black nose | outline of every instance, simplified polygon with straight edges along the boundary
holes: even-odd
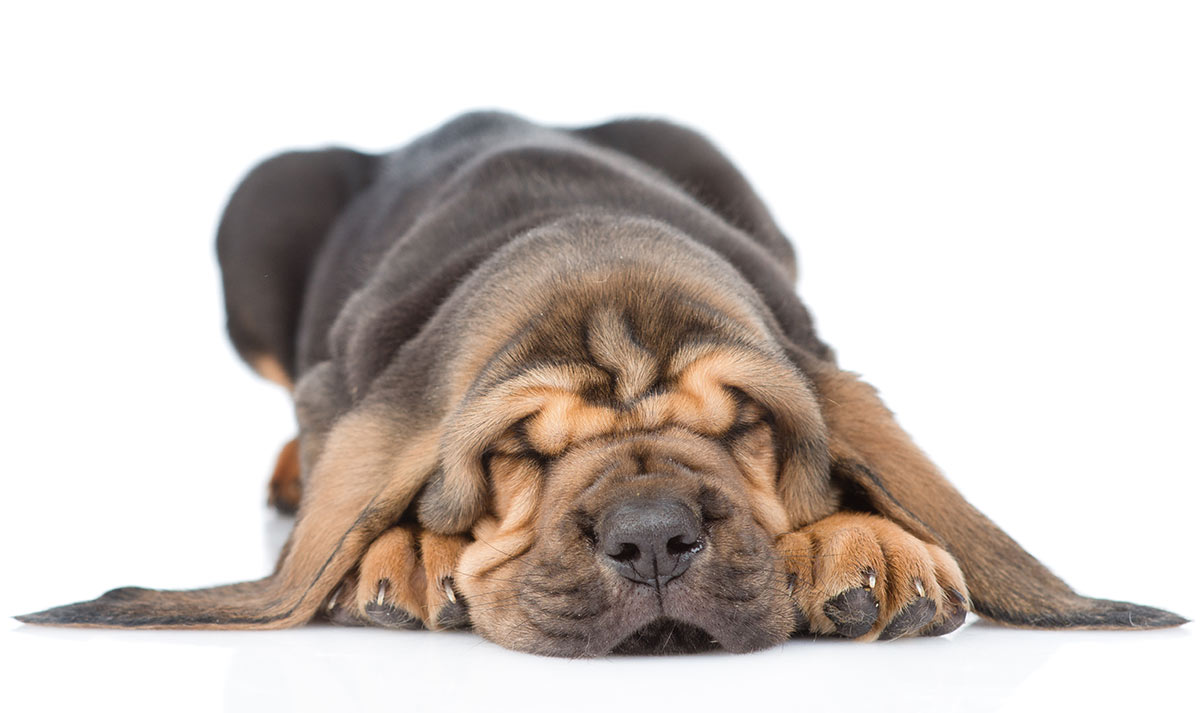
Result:
[[[601,516],[597,529],[597,542],[601,557],[621,575],[636,582],[661,586],[686,571],[696,553],[703,548],[701,523],[691,509],[677,499],[626,500],[611,508]]]

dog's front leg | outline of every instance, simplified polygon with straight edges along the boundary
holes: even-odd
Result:
[[[334,623],[405,629],[427,628],[436,630],[466,628],[469,624],[465,603],[455,588],[454,579],[457,563],[462,551],[470,541],[463,536],[441,535],[421,529],[415,525],[398,525],[386,531],[371,544],[356,570],[345,580],[328,602],[325,613]]]

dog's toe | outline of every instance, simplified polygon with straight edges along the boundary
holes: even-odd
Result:
[[[380,582],[377,596],[375,600],[367,603],[363,606],[363,614],[375,625],[386,628],[413,630],[423,628],[420,620],[402,608],[392,605],[386,598],[387,582]]]
[[[868,589],[860,587],[848,590],[826,601],[823,607],[823,612],[833,623],[838,634],[848,638],[856,638],[869,632],[878,618],[879,606],[875,598]]]
[[[918,633],[932,621],[936,613],[936,604],[927,597],[920,597],[907,605],[897,614],[892,619],[882,631],[878,637],[882,640],[889,640],[912,635]]]
[[[354,594],[356,587],[355,576],[352,574],[336,589],[327,602],[322,611],[323,617],[333,624],[340,626],[361,627],[366,624],[355,608]]]
[[[933,622],[928,628],[921,632],[923,636],[939,636],[947,634],[957,629],[965,622],[967,611],[967,602],[965,597],[956,590],[948,587],[946,591],[949,597],[945,607],[946,613],[942,620]]]
[[[445,598],[438,609],[434,619],[438,628],[448,630],[465,629],[470,627],[469,611],[464,600],[454,591],[452,579],[446,578],[441,585]]]

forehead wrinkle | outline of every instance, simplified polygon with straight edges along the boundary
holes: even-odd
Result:
[[[608,408],[587,403],[576,393],[561,393],[548,398],[542,403],[539,413],[528,421],[525,430],[529,442],[545,455],[554,456],[560,454],[574,441],[612,432],[617,423],[617,413]]]
[[[594,475],[580,492],[580,497],[593,491],[618,469],[627,465],[637,453],[644,453],[649,459],[662,461],[691,474],[716,473],[722,470],[719,463],[726,458],[736,471],[737,465],[726,450],[702,435],[686,429],[673,426],[655,430],[608,434],[596,437],[575,445],[574,449],[556,460],[555,471],[565,468],[590,470]],[[711,460],[711,467],[691,462],[693,457]],[[590,465],[605,460],[609,462],[603,467],[592,470]],[[614,451],[624,450],[614,457]],[[687,453],[690,448],[696,452]]]
[[[657,360],[651,352],[637,342],[627,316],[610,306],[593,311],[587,327],[586,344],[591,356],[599,365],[613,375],[615,395],[620,402],[627,404],[650,389],[656,380],[658,367]]]
[[[622,264],[593,264],[586,260],[573,265],[577,279],[564,281],[555,259],[535,261],[536,270],[511,276],[516,287],[506,286],[502,294],[492,295],[463,323],[473,338],[459,343],[472,346],[461,352],[448,372],[454,381],[454,393],[467,395],[481,386],[506,378],[507,374],[494,374],[504,366],[521,368],[532,338],[551,315],[578,310],[581,304],[626,304],[630,285],[652,286],[654,295],[684,314],[704,317],[713,333],[728,339],[737,334],[743,339],[771,344],[773,329],[763,321],[756,294],[739,290],[712,289],[712,274],[708,281],[678,265],[666,265],[635,260]],[[655,357],[621,325],[636,315],[621,315],[610,308],[599,310],[596,325],[617,349],[609,349],[612,357],[633,356],[634,362],[618,365],[628,384],[624,392],[637,396],[650,386],[643,384],[649,372],[651,386],[656,376]],[[591,356],[602,364],[611,360],[606,356]],[[601,352],[607,347],[597,344]]]
[[[594,471],[592,479],[588,484],[580,493],[581,498],[593,492],[599,485],[624,466],[628,465],[629,457],[625,458],[615,458],[609,461],[605,467]],[[618,446],[623,444],[610,444],[613,446]],[[593,457],[600,457],[599,453]]]

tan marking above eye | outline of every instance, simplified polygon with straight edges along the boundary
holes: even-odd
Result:
[[[723,370],[722,355],[715,354],[696,361],[685,369],[679,376],[673,418],[675,422],[708,435],[719,435],[731,428],[737,416],[737,403],[721,381]]]
[[[543,365],[510,379],[454,415],[443,442],[442,463],[447,492],[464,494],[475,498],[468,515],[477,518],[488,497],[489,479],[483,470],[486,452],[494,457],[529,457],[531,450],[543,456],[560,457],[577,444],[600,436],[679,427],[708,438],[723,437],[736,426],[750,426],[764,419],[769,410],[755,402],[765,388],[767,398],[787,399],[786,374],[772,370],[764,355],[728,346],[697,344],[680,349],[673,358],[667,376],[674,384],[670,391],[645,396],[626,409],[594,404],[580,394],[611,382],[611,376],[591,364]],[[743,464],[743,470],[770,471],[768,480],[775,484],[774,476],[786,471],[794,459],[773,460],[769,463]],[[508,526],[520,527],[508,517],[517,507],[515,499],[497,507],[493,491],[493,506]],[[540,471],[535,459],[528,472],[537,475]],[[641,348],[629,341],[626,347]]]
[[[723,383],[722,376],[729,368],[730,357],[724,353],[713,353],[701,356],[680,370],[676,378],[676,386],[672,391],[647,396],[637,401],[629,411],[621,411],[588,403],[576,393],[551,390],[532,390],[524,395],[527,402],[540,402],[540,409],[527,423],[526,434],[532,447],[542,454],[554,456],[559,455],[576,442],[619,430],[643,430],[660,428],[670,425],[681,426],[707,436],[718,436],[727,432],[737,423],[760,417],[765,412],[760,408],[740,409],[738,401]]]
[[[576,394],[560,393],[546,398],[540,412],[530,420],[526,428],[526,433],[531,443],[539,452],[549,455],[559,455],[573,442],[586,439],[612,431],[617,424],[617,415],[614,410],[589,404]]]
[[[666,393],[653,395],[638,401],[626,422],[629,427],[649,429],[660,428],[667,425],[679,425],[709,436],[716,436],[727,432],[739,418],[738,403],[722,382],[722,358],[720,354],[713,354],[699,359],[681,370],[676,379],[676,389]]]

